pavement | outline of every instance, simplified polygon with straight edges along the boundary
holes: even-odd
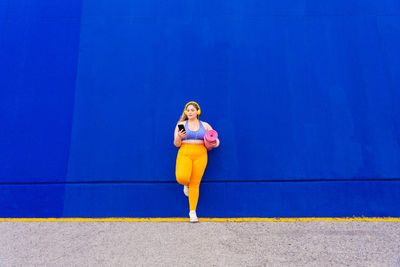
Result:
[[[400,266],[400,222],[368,222],[362,221],[340,222],[315,221],[307,222],[208,222],[202,221],[198,223],[180,222],[81,222],[0,222],[0,266],[171,266]]]

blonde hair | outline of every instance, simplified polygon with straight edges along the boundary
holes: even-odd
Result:
[[[178,122],[178,123],[183,121],[188,120],[188,118],[186,114],[185,113],[185,108],[184,110]],[[190,107],[188,106],[193,105],[196,110],[199,110],[199,106],[195,103],[191,103],[186,107]],[[200,115],[197,115],[197,119],[201,118],[200,117]]]

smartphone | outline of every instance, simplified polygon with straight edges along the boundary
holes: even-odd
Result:
[[[185,132],[185,128],[183,124],[178,124],[179,131],[184,130]]]

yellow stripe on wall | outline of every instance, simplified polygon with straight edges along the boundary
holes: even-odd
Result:
[[[199,221],[208,222],[296,222],[319,221],[383,221],[400,222],[400,218],[396,217],[354,217],[332,218],[323,217],[303,218],[253,218],[199,218]],[[26,222],[67,222],[71,221],[84,222],[180,222],[189,221],[189,218],[118,218],[112,217],[110,218],[0,218],[0,222],[13,222],[17,221]]]

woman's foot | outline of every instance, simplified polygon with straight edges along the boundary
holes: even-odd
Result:
[[[193,222],[198,222],[198,218],[196,214],[196,212],[197,211],[193,210],[189,212],[190,222],[195,223]]]
[[[183,190],[185,195],[188,196],[189,196],[189,187],[185,185]]]

